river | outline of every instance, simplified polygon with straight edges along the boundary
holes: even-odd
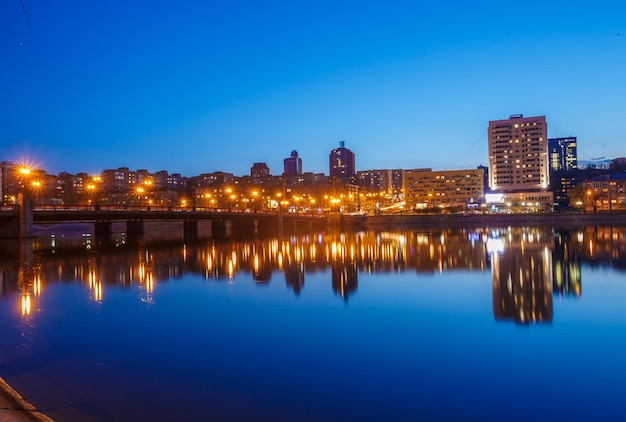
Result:
[[[302,234],[281,238],[185,241],[119,237],[97,244],[90,233],[42,233],[37,239],[0,243],[0,375],[37,408],[57,421],[217,420],[292,421],[416,421],[621,420],[626,411],[626,343],[626,227],[593,226],[554,229],[526,227],[512,228],[393,230]]]

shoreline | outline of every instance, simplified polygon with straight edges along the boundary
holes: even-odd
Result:
[[[50,418],[36,409],[33,405],[28,402],[17,392],[0,376],[0,418],[2,421],[13,422],[55,422]]]
[[[487,227],[520,226],[558,227],[569,226],[589,226],[606,225],[619,226],[626,225],[626,212],[596,213],[560,213],[556,212],[543,214],[404,214],[382,215],[363,215],[329,214],[327,222],[329,227],[335,226],[344,227],[348,226],[372,229],[391,227],[430,228],[454,228]]]

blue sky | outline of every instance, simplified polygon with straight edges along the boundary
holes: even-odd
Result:
[[[289,1],[68,1],[23,0],[31,23],[30,27],[19,0],[4,0],[0,6],[0,160],[33,160],[52,173],[63,171],[91,173],[122,166],[153,171],[166,170],[189,176],[218,170],[247,175],[253,162],[267,162],[273,175],[282,173],[282,161],[295,148],[303,161],[303,170],[328,173],[328,153],[342,141],[355,152],[357,169],[430,167],[434,169],[470,168],[487,163],[487,121],[506,118],[511,114],[546,115],[550,137],[577,135],[579,160],[602,156],[612,158],[626,155],[626,4],[622,1],[598,1],[584,5],[577,2],[425,2]]]

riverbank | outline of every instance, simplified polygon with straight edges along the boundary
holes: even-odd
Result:
[[[26,401],[0,377],[0,419],[4,422],[54,422],[53,420],[36,410],[31,404]]]
[[[541,214],[412,214],[376,215],[352,215],[340,214],[328,215],[328,226],[362,227],[368,229],[373,229],[389,227],[430,228],[494,227],[521,226],[548,227],[610,225],[615,226],[626,225],[626,212],[598,213],[554,213]]]

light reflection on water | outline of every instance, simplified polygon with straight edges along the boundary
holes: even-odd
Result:
[[[528,406],[517,413],[519,421],[539,412],[550,412],[549,404],[532,396],[534,385],[553,371],[562,345],[586,379],[572,381],[569,375],[548,383],[564,390],[603,382],[612,388],[604,399],[583,398],[590,412],[624,410],[617,400],[609,405],[604,401],[626,388],[614,378],[626,372],[601,366],[622,363],[615,357],[626,349],[614,336],[625,328],[626,309],[614,296],[624,293],[623,278],[626,259],[626,230],[622,227],[593,227],[568,230],[525,228],[308,234],[279,239],[263,239],[222,242],[171,243],[116,241],[103,246],[83,235],[78,243],[58,235],[18,244],[19,256],[8,252],[0,263],[0,316],[9,323],[0,328],[0,375],[32,392],[33,400],[53,417],[86,420],[180,419],[180,409],[166,402],[196,399],[186,405],[186,418],[197,418],[208,399],[216,419],[309,420],[448,419],[498,420],[516,400],[501,397],[502,370],[511,371]],[[127,399],[133,388],[152,391],[153,397]],[[589,327],[580,323],[581,314],[610,325]],[[588,340],[600,347],[611,345],[612,353],[590,352]],[[179,387],[181,393],[158,388],[161,380]],[[593,294],[583,300],[583,279]],[[49,394],[54,385],[61,385],[63,393]],[[340,394],[346,406],[331,403]],[[2,250],[15,252],[15,244],[6,244]],[[534,327],[530,333],[514,327]],[[493,325],[494,320],[515,323]],[[538,356],[554,354],[543,362]],[[281,363],[298,365],[290,370]],[[591,414],[580,411],[570,417]],[[511,359],[519,364],[510,369]]]

